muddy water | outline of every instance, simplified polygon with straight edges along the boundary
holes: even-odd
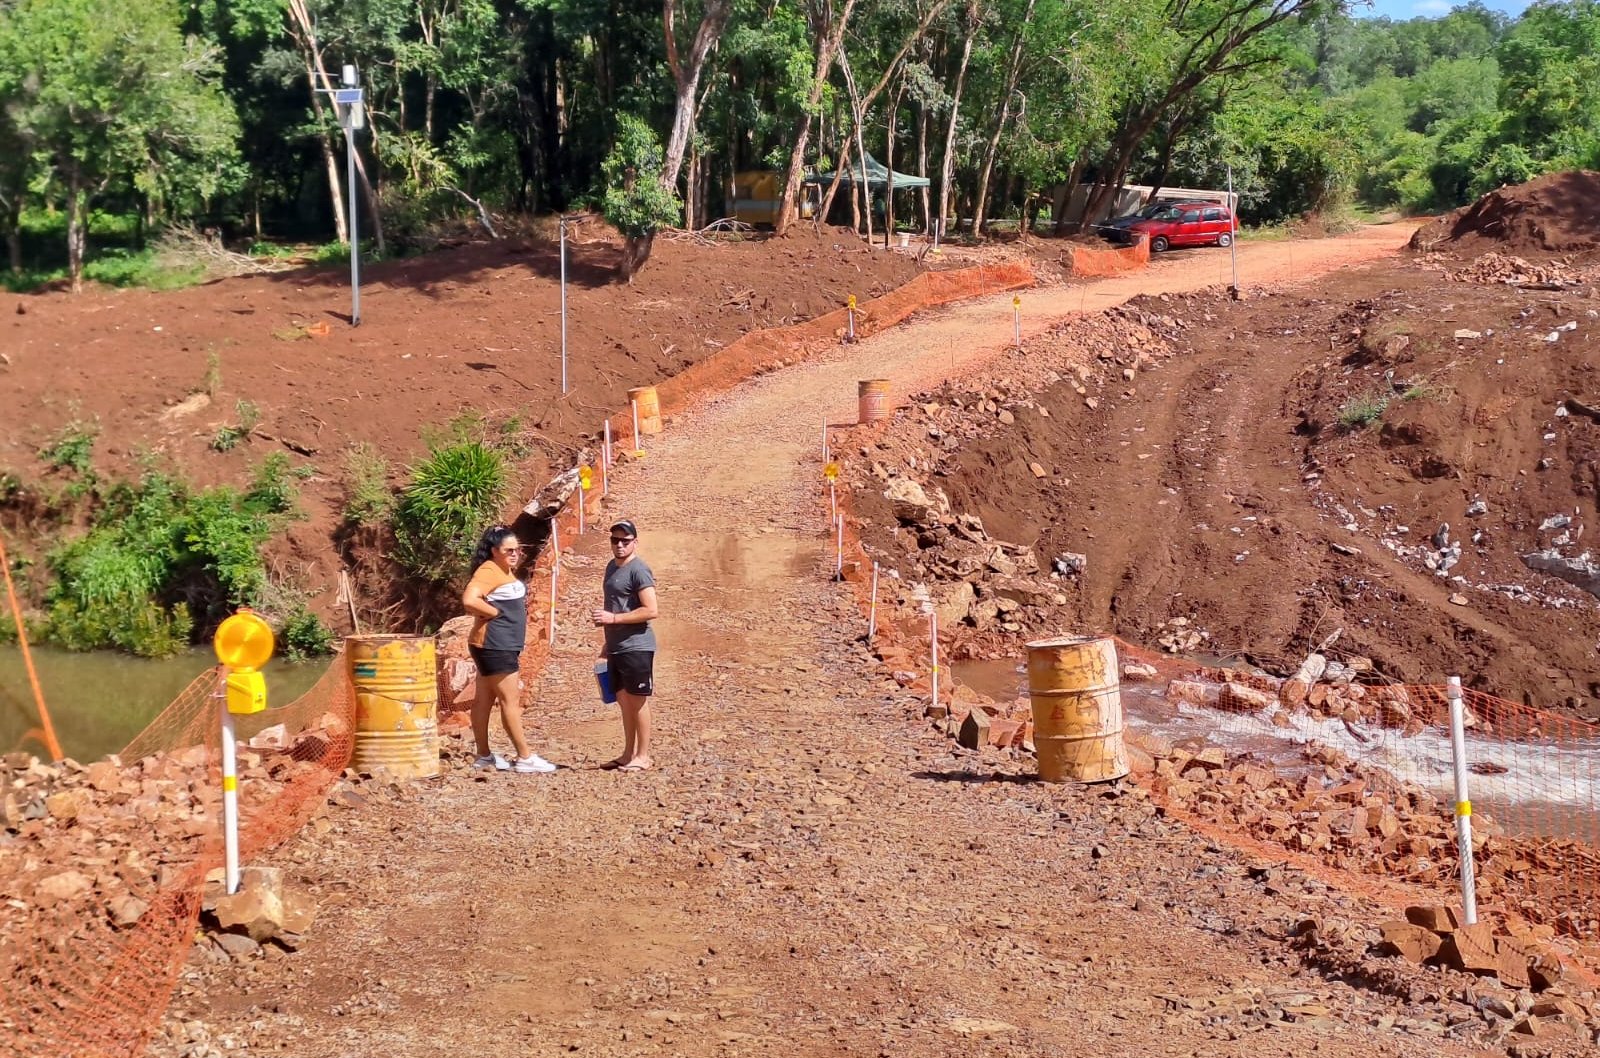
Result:
[[[1241,715],[1167,700],[1163,683],[1122,683],[1124,719],[1134,742],[1221,746],[1231,754],[1246,754],[1292,777],[1321,770],[1307,762],[1302,749],[1314,741],[1429,790],[1446,803],[1454,800],[1452,752],[1447,732],[1431,728],[1410,739],[1380,728],[1350,728],[1341,721],[1301,715],[1289,718],[1289,726],[1279,728],[1263,715]],[[1470,797],[1510,832],[1565,837],[1596,833],[1600,825],[1600,742],[1519,743],[1467,733],[1465,751],[1475,770],[1469,777]],[[960,662],[952,665],[954,679],[1001,703],[1028,698],[1026,668],[1014,660]]]
[[[190,683],[216,662],[209,650],[199,649],[168,659],[147,659],[111,652],[76,653],[35,646],[32,652],[48,708],[65,755],[85,762],[119,751]],[[35,741],[21,742],[34,721],[33,697],[18,647],[0,645],[0,753],[20,748],[43,756],[43,747]],[[310,687],[327,667],[326,658],[296,665],[274,659],[266,669],[270,705],[286,704]]]

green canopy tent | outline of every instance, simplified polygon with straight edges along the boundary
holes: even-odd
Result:
[[[891,173],[889,169],[870,155],[865,154],[865,181],[869,196],[873,200],[872,215],[881,220],[886,217],[885,198],[890,187],[895,192],[929,189],[931,182],[928,178],[895,172]],[[857,182],[862,178],[863,169],[860,161],[848,165],[838,181],[851,198],[855,195]],[[813,170],[807,174],[805,182],[827,188],[835,182],[833,170],[821,171]],[[840,207],[836,201],[835,210]]]
[[[870,190],[883,189],[889,182],[890,170],[867,153],[865,159],[866,184]],[[893,189],[897,191],[927,188],[931,185],[931,179],[897,172],[893,173]],[[862,172],[861,163],[851,163],[841,175],[841,184],[853,187]],[[806,177],[807,182],[827,186],[833,183],[833,171],[821,172],[813,170]]]

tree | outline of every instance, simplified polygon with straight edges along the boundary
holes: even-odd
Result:
[[[212,195],[222,190],[226,164],[234,155],[239,129],[232,105],[217,87],[218,57],[212,46],[180,35],[177,0],[20,0],[0,22],[0,67],[9,71],[5,78],[14,132],[34,167],[30,183],[65,206],[69,273],[74,291],[81,291],[89,206],[94,199],[119,180],[147,192]]]
[[[605,187],[602,209],[605,216],[625,237],[622,274],[629,281],[648,259],[656,231],[677,221],[681,205],[678,195],[661,180],[664,164],[660,142],[647,124],[633,115],[624,114],[619,118],[616,142],[603,164]]]
[[[694,129],[698,87],[708,56],[722,33],[732,12],[732,0],[704,0],[702,17],[686,55],[680,56],[675,26],[682,0],[663,0],[663,21],[668,67],[674,78],[675,94],[672,126],[668,138],[660,178],[668,191],[675,191],[685,153]]]

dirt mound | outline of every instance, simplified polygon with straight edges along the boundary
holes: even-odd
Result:
[[[1372,660],[1386,679],[1435,683],[1454,672],[1489,694],[1587,717],[1600,711],[1591,661],[1600,626],[1587,586],[1596,583],[1583,529],[1600,479],[1600,433],[1583,409],[1600,403],[1590,302],[1582,293],[1462,284],[1445,304],[1427,305],[1438,279],[1409,266],[1347,273],[1310,297],[1152,299],[1069,324],[963,387],[920,396],[857,469],[879,480],[855,498],[864,540],[911,582],[925,580],[945,612],[952,656],[1015,656],[1019,637],[1095,628],[1153,645],[1179,620],[1200,639],[1177,648],[1245,658],[1282,673],[1336,627],[1344,630],[1341,648]],[[1012,574],[930,523],[913,529],[878,496],[899,475],[911,477],[955,518],[973,514],[989,536],[1010,546],[1003,565],[1035,564],[1044,582],[1019,591]]]
[[[1420,229],[1411,239],[1411,249],[1427,251],[1453,247],[1473,250],[1494,248],[1516,253],[1573,253],[1600,249],[1600,172],[1583,169],[1551,174],[1520,185],[1500,188]]]

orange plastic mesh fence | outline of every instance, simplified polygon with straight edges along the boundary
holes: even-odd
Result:
[[[656,386],[662,412],[675,412],[761,374],[797,362],[842,342],[848,333],[850,309],[843,308],[799,324],[750,332],[717,352]],[[855,311],[855,334],[862,339],[898,324],[917,311],[958,300],[1030,285],[1035,280],[1030,263],[1018,261],[946,271],[921,273],[902,286],[882,296],[860,304]],[[633,447],[631,418],[626,408],[612,418],[613,434],[618,443]]]
[[[30,650],[26,626],[11,571],[10,558],[5,543],[4,535],[0,533],[0,582],[5,604],[0,610],[0,617],[7,617],[12,624],[27,685],[26,692],[19,687],[0,686],[0,751],[19,751],[30,745],[43,749],[52,756],[59,756],[59,746]]]
[[[1131,246],[1119,248],[1100,248],[1074,244],[1069,251],[1069,270],[1071,275],[1078,278],[1087,278],[1119,275],[1145,268],[1150,260],[1150,247],[1147,239],[1141,239]]]
[[[194,938],[206,873],[222,863],[219,674],[213,670],[196,679],[123,753],[124,766],[105,771],[60,765],[46,792],[72,801],[72,809],[23,823],[22,835],[38,843],[42,861],[0,859],[0,889],[23,906],[0,911],[0,1036],[18,1056],[135,1055],[158,1025]],[[249,858],[298,831],[345,767],[353,745],[353,697],[342,657],[334,660],[316,686],[286,705],[238,719],[241,858]],[[76,873],[83,881],[61,882],[65,873]]]

